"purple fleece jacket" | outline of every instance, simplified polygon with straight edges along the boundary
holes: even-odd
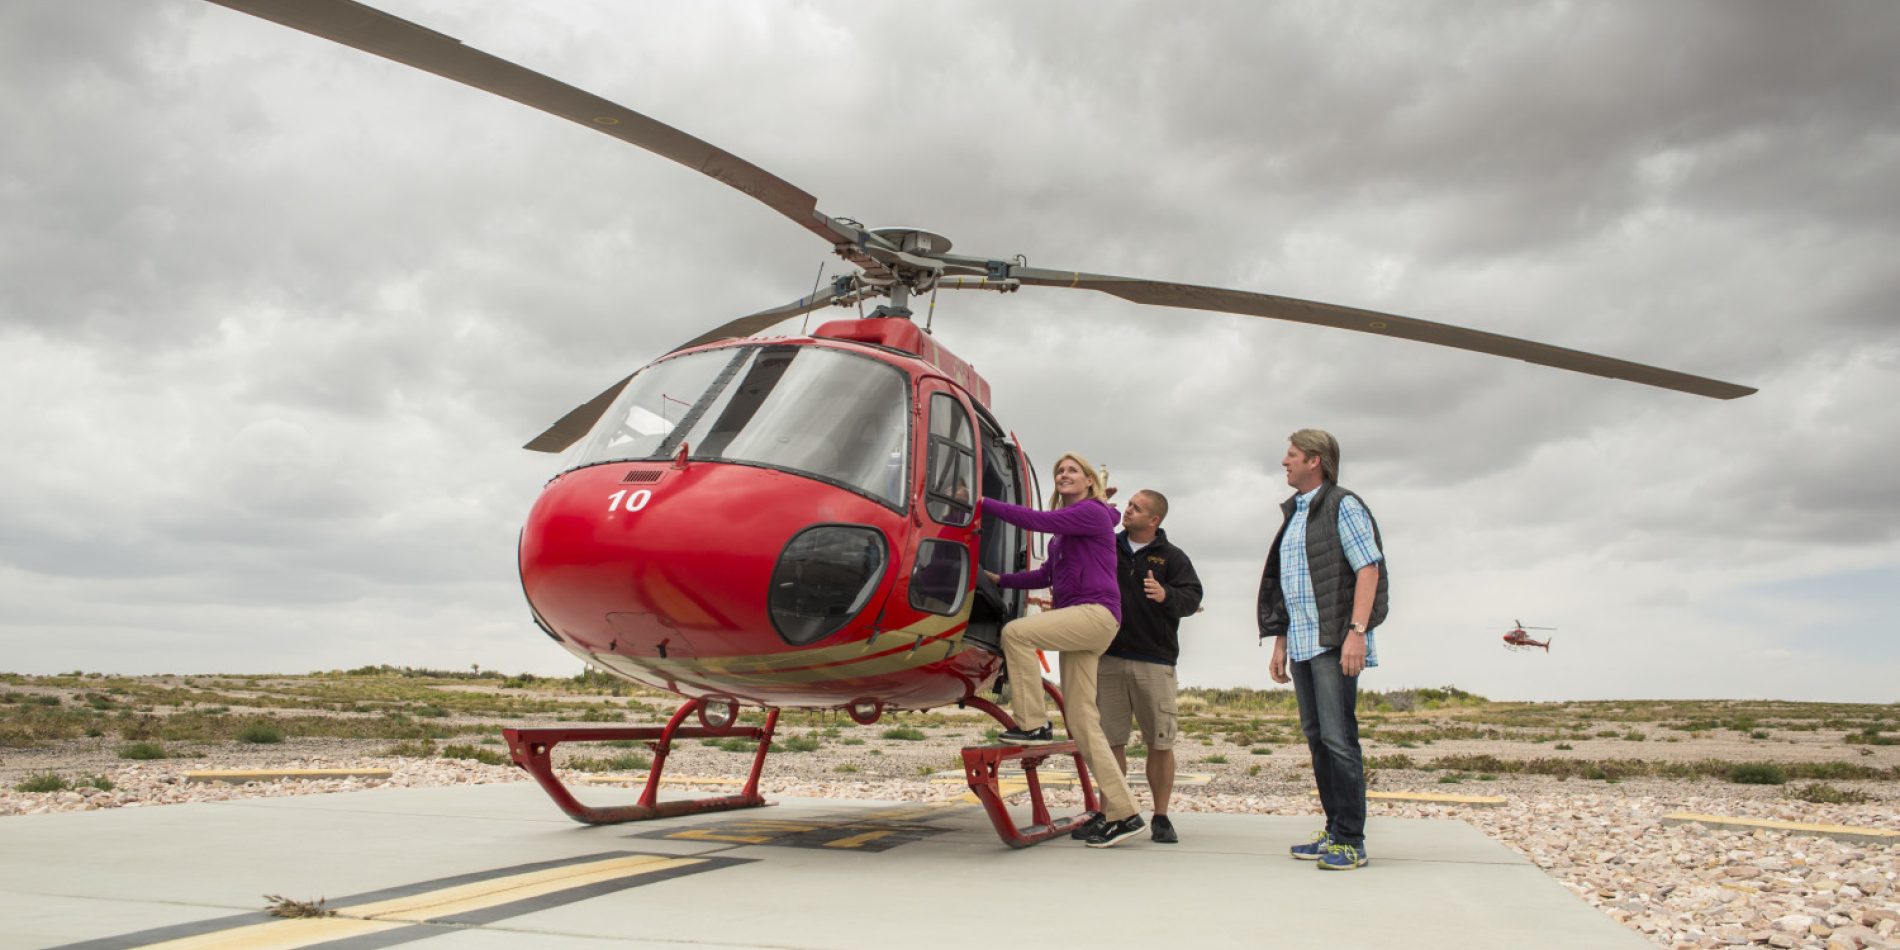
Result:
[[[999,586],[1009,589],[1051,588],[1054,609],[1086,604],[1100,604],[1121,622],[1120,594],[1115,572],[1117,563],[1115,529],[1121,519],[1110,505],[1091,498],[1054,511],[1039,511],[987,498],[980,503],[982,513],[1021,528],[1053,535],[1048,542],[1048,558],[1036,570],[1000,575]]]

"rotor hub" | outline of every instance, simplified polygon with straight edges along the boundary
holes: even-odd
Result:
[[[949,251],[952,245],[951,240],[940,234],[922,229],[902,227],[883,228],[871,229],[871,233],[889,242],[899,250],[907,253],[929,255],[940,255]]]

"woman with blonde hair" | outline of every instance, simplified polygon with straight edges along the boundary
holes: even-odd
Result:
[[[1120,594],[1116,576],[1115,529],[1121,519],[1108,502],[1098,471],[1083,457],[1069,452],[1056,461],[1050,511],[1039,511],[986,498],[980,507],[983,514],[1022,528],[1051,535],[1046,561],[1036,570],[988,576],[1004,589],[1052,589],[1052,609],[1007,623],[1001,634],[1011,689],[1012,714],[1019,725],[999,736],[1006,743],[1045,743],[1055,741],[1043,696],[1037,650],[1059,650],[1066,724],[1101,792],[1104,810],[1086,826],[1089,847],[1108,847],[1135,834],[1145,826],[1103,734],[1096,699],[1097,667],[1100,656],[1111,644],[1120,625]]]

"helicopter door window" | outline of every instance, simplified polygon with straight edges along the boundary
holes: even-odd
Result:
[[[944,524],[961,525],[969,523],[973,512],[974,460],[975,456],[973,432],[967,412],[955,398],[944,392],[932,395],[927,473],[927,510],[932,518]]]
[[[920,545],[910,584],[910,603],[915,609],[943,615],[955,615],[962,609],[970,574],[967,549],[962,545],[948,540],[926,539]]]

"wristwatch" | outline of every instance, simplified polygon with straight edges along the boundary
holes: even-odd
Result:
[[[1368,628],[1363,624],[1355,622],[1349,624],[1348,631],[1350,633],[1356,632],[1362,634],[1366,633]]]

